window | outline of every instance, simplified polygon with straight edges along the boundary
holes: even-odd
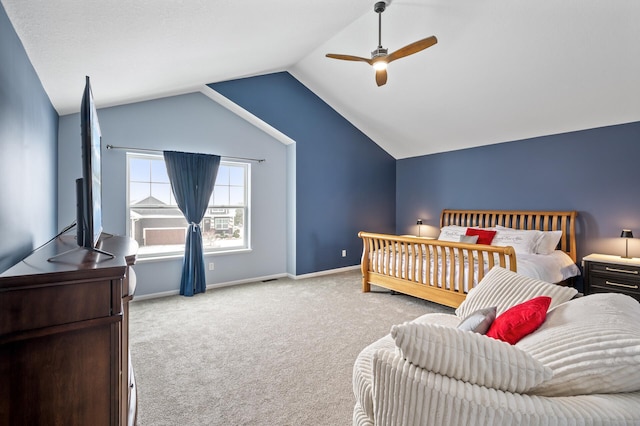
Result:
[[[128,153],[128,190],[127,194],[128,216],[128,234],[137,241],[140,247],[138,253],[142,257],[178,254],[183,254],[188,225],[173,196],[163,156]],[[241,250],[249,247],[248,222],[250,167],[248,163],[221,161],[213,193],[201,225],[205,253],[224,251]]]

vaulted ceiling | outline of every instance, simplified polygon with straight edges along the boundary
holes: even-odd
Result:
[[[198,0],[51,0],[45,1],[1,0],[55,109],[62,115],[78,111],[85,75],[91,76],[94,94],[99,108],[199,90],[205,84],[279,71],[288,71],[397,159],[640,120],[640,3],[636,0],[546,0],[535,2],[520,0],[392,0],[382,16],[382,45],[392,51],[429,35],[438,36],[437,45],[389,64],[387,85],[376,87],[373,69],[366,63],[327,59],[325,53],[340,53],[368,57],[378,43],[378,19],[371,0],[280,0],[266,1]]]

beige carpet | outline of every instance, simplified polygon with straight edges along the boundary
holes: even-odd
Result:
[[[180,425],[350,425],[354,401],[351,380],[353,362],[361,349],[389,332],[390,327],[429,312],[453,312],[449,308],[402,295],[392,295],[383,289],[370,293],[361,293],[359,270],[303,280],[282,279],[215,289],[191,298],[174,296],[131,303],[131,352],[138,388],[138,424],[143,426]]]

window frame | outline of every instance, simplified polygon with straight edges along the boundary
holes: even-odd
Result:
[[[232,254],[251,251],[251,222],[250,218],[251,182],[251,163],[237,160],[221,160],[220,167],[225,166],[243,168],[244,205],[236,204],[223,204],[217,205],[213,204],[215,198],[213,193],[205,217],[211,217],[211,228],[215,228],[215,218],[209,214],[227,212],[231,209],[242,209],[244,218],[242,228],[244,237],[241,245],[229,247],[216,247],[204,246],[203,255]],[[162,154],[126,152],[126,234],[132,238],[136,237],[132,235],[131,202],[131,160],[137,158],[160,161],[165,162]],[[179,249],[166,251],[161,250],[146,252],[140,249],[137,256],[141,260],[145,260],[184,257],[184,244]],[[178,209],[177,204],[169,204],[168,209]],[[162,210],[165,206],[159,205],[151,206]],[[170,201],[175,203],[174,197],[171,192]],[[153,183],[150,176],[149,184]],[[218,183],[219,174],[215,180]]]

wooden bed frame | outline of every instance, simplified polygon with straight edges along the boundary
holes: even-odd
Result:
[[[485,270],[476,266],[485,264],[482,259],[488,259],[489,269],[497,265],[517,272],[517,264],[516,253],[512,247],[504,247],[441,241],[429,238],[360,232],[359,236],[363,241],[363,251],[361,263],[363,292],[370,292],[371,284],[452,307],[458,307],[466,296],[465,288],[470,289],[474,286],[474,273],[478,282],[483,278]],[[561,230],[563,235],[557,247],[569,255],[575,263],[577,257],[575,231],[576,211],[512,211],[490,210],[454,210],[446,209],[441,212],[440,227],[451,225],[485,228],[499,225],[516,229],[549,231],[554,230]],[[456,274],[453,267],[430,267],[438,263],[456,265],[460,273]],[[414,261],[426,256],[426,261],[423,272],[422,262]]]

